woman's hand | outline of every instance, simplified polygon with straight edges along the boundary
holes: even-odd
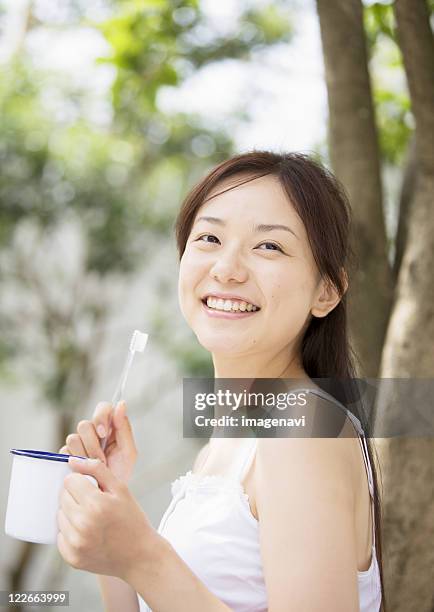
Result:
[[[64,487],[60,495],[60,506],[57,516],[59,531],[57,538],[57,547],[64,560],[74,568],[98,574],[117,577],[130,585],[135,593],[139,594],[152,610],[161,610],[162,612],[204,610],[216,612],[230,612],[230,608],[211,592],[178,554],[168,541],[154,529],[125,484],[115,477],[105,464],[98,460],[90,459],[85,460],[71,457],[69,463],[73,472],[64,477]],[[97,480],[99,489],[84,476],[88,474]],[[118,610],[127,602],[118,598],[119,605],[110,600]],[[137,599],[129,598],[132,607],[137,608]]]
[[[74,473],[69,474],[65,477],[57,517],[59,532],[57,538],[57,547],[64,560],[75,568],[89,571],[95,573],[116,576],[125,580],[133,571],[146,566],[158,538],[157,533],[124,482],[117,478],[105,464],[97,459],[88,460],[69,458],[69,464]],[[99,489],[82,475],[91,475],[98,481]]]
[[[117,404],[114,410],[111,404],[101,401],[96,407],[92,420],[81,420],[77,426],[77,433],[69,434],[66,439],[66,445],[59,450],[60,453],[75,455],[99,459],[105,463],[116,477],[124,483],[129,483],[138,455],[130,422],[126,413],[126,403],[122,401]],[[101,446],[102,439],[107,435],[110,421],[111,423],[111,431],[104,452]]]

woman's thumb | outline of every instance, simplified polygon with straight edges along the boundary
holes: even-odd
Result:
[[[116,441],[121,448],[127,448],[132,445],[135,446],[132,429],[129,419],[126,413],[127,407],[125,401],[121,400],[117,405],[115,409],[113,419],[115,430]]]

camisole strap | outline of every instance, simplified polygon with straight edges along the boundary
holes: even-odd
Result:
[[[375,522],[374,499],[374,490],[373,477],[372,470],[369,458],[366,440],[364,433],[359,438],[361,444],[363,456],[367,473],[368,479],[369,491],[371,500],[370,507],[371,505],[372,527],[372,538],[374,549],[376,544],[375,533]]]
[[[367,445],[364,433],[360,438],[365,465],[367,473],[368,479],[369,488],[371,496],[373,497],[374,493],[373,475],[368,453]]]
[[[318,395],[333,402],[338,406],[343,409],[352,422],[357,432],[360,443],[368,480],[368,485],[370,496],[370,502],[372,522],[372,538],[374,548],[375,546],[375,525],[374,502],[374,488],[372,468],[369,457],[365,434],[360,422],[344,405],[331,395],[321,389],[304,389]]]
[[[363,435],[364,433],[360,420],[349,410],[340,402],[330,394],[319,388],[319,389],[304,388],[302,389],[297,389],[294,391],[306,391],[317,395],[332,402],[344,411],[345,413],[352,422],[355,428],[359,435]]]
[[[253,460],[257,445],[257,437],[252,437],[254,438],[243,439],[241,449],[236,459],[233,463],[230,470],[230,475],[238,482],[242,482]]]
[[[346,407],[332,396],[321,389],[306,389],[309,391],[331,401],[344,410],[354,425],[359,435],[363,457],[366,469],[368,480],[370,494],[373,496],[373,477],[371,465],[370,463],[365,434],[359,419],[352,414]]]

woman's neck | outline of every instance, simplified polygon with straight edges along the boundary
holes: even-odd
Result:
[[[251,359],[245,357],[236,359],[213,355],[213,360],[215,369],[214,382],[214,392],[218,397],[218,393],[226,393],[228,389],[232,399],[236,395],[247,393],[254,389],[258,390],[254,384],[258,379],[285,379],[284,385],[287,392],[295,388],[310,386],[312,382],[297,358],[288,359],[287,351],[285,355],[276,356],[272,359],[266,357]],[[212,416],[218,419],[225,416],[238,414],[238,412],[233,412],[231,406],[225,403],[221,405],[215,403]],[[227,425],[223,423],[213,428],[212,438],[228,437]],[[273,393],[275,389],[274,383],[270,380],[270,386],[260,384],[261,392]],[[236,430],[231,424],[230,429],[232,436]],[[241,433],[237,437],[241,437],[245,434]],[[283,392],[280,386],[278,391]]]
[[[220,355],[213,355],[214,371],[214,378],[232,378],[247,379],[270,378],[281,378],[294,379],[307,378],[307,374],[301,364],[298,355],[289,359],[287,354],[284,354],[271,357],[265,355],[261,356],[245,357],[235,357]]]

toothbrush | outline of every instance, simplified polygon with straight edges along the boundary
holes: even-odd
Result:
[[[111,402],[111,403],[114,408],[123,396],[126,383],[130,368],[132,364],[135,352],[143,352],[146,346],[148,338],[148,334],[135,330],[131,339],[129,349],[122,373]],[[104,451],[108,440],[110,436],[110,422],[109,425],[109,430],[106,436],[101,443],[102,450]]]

